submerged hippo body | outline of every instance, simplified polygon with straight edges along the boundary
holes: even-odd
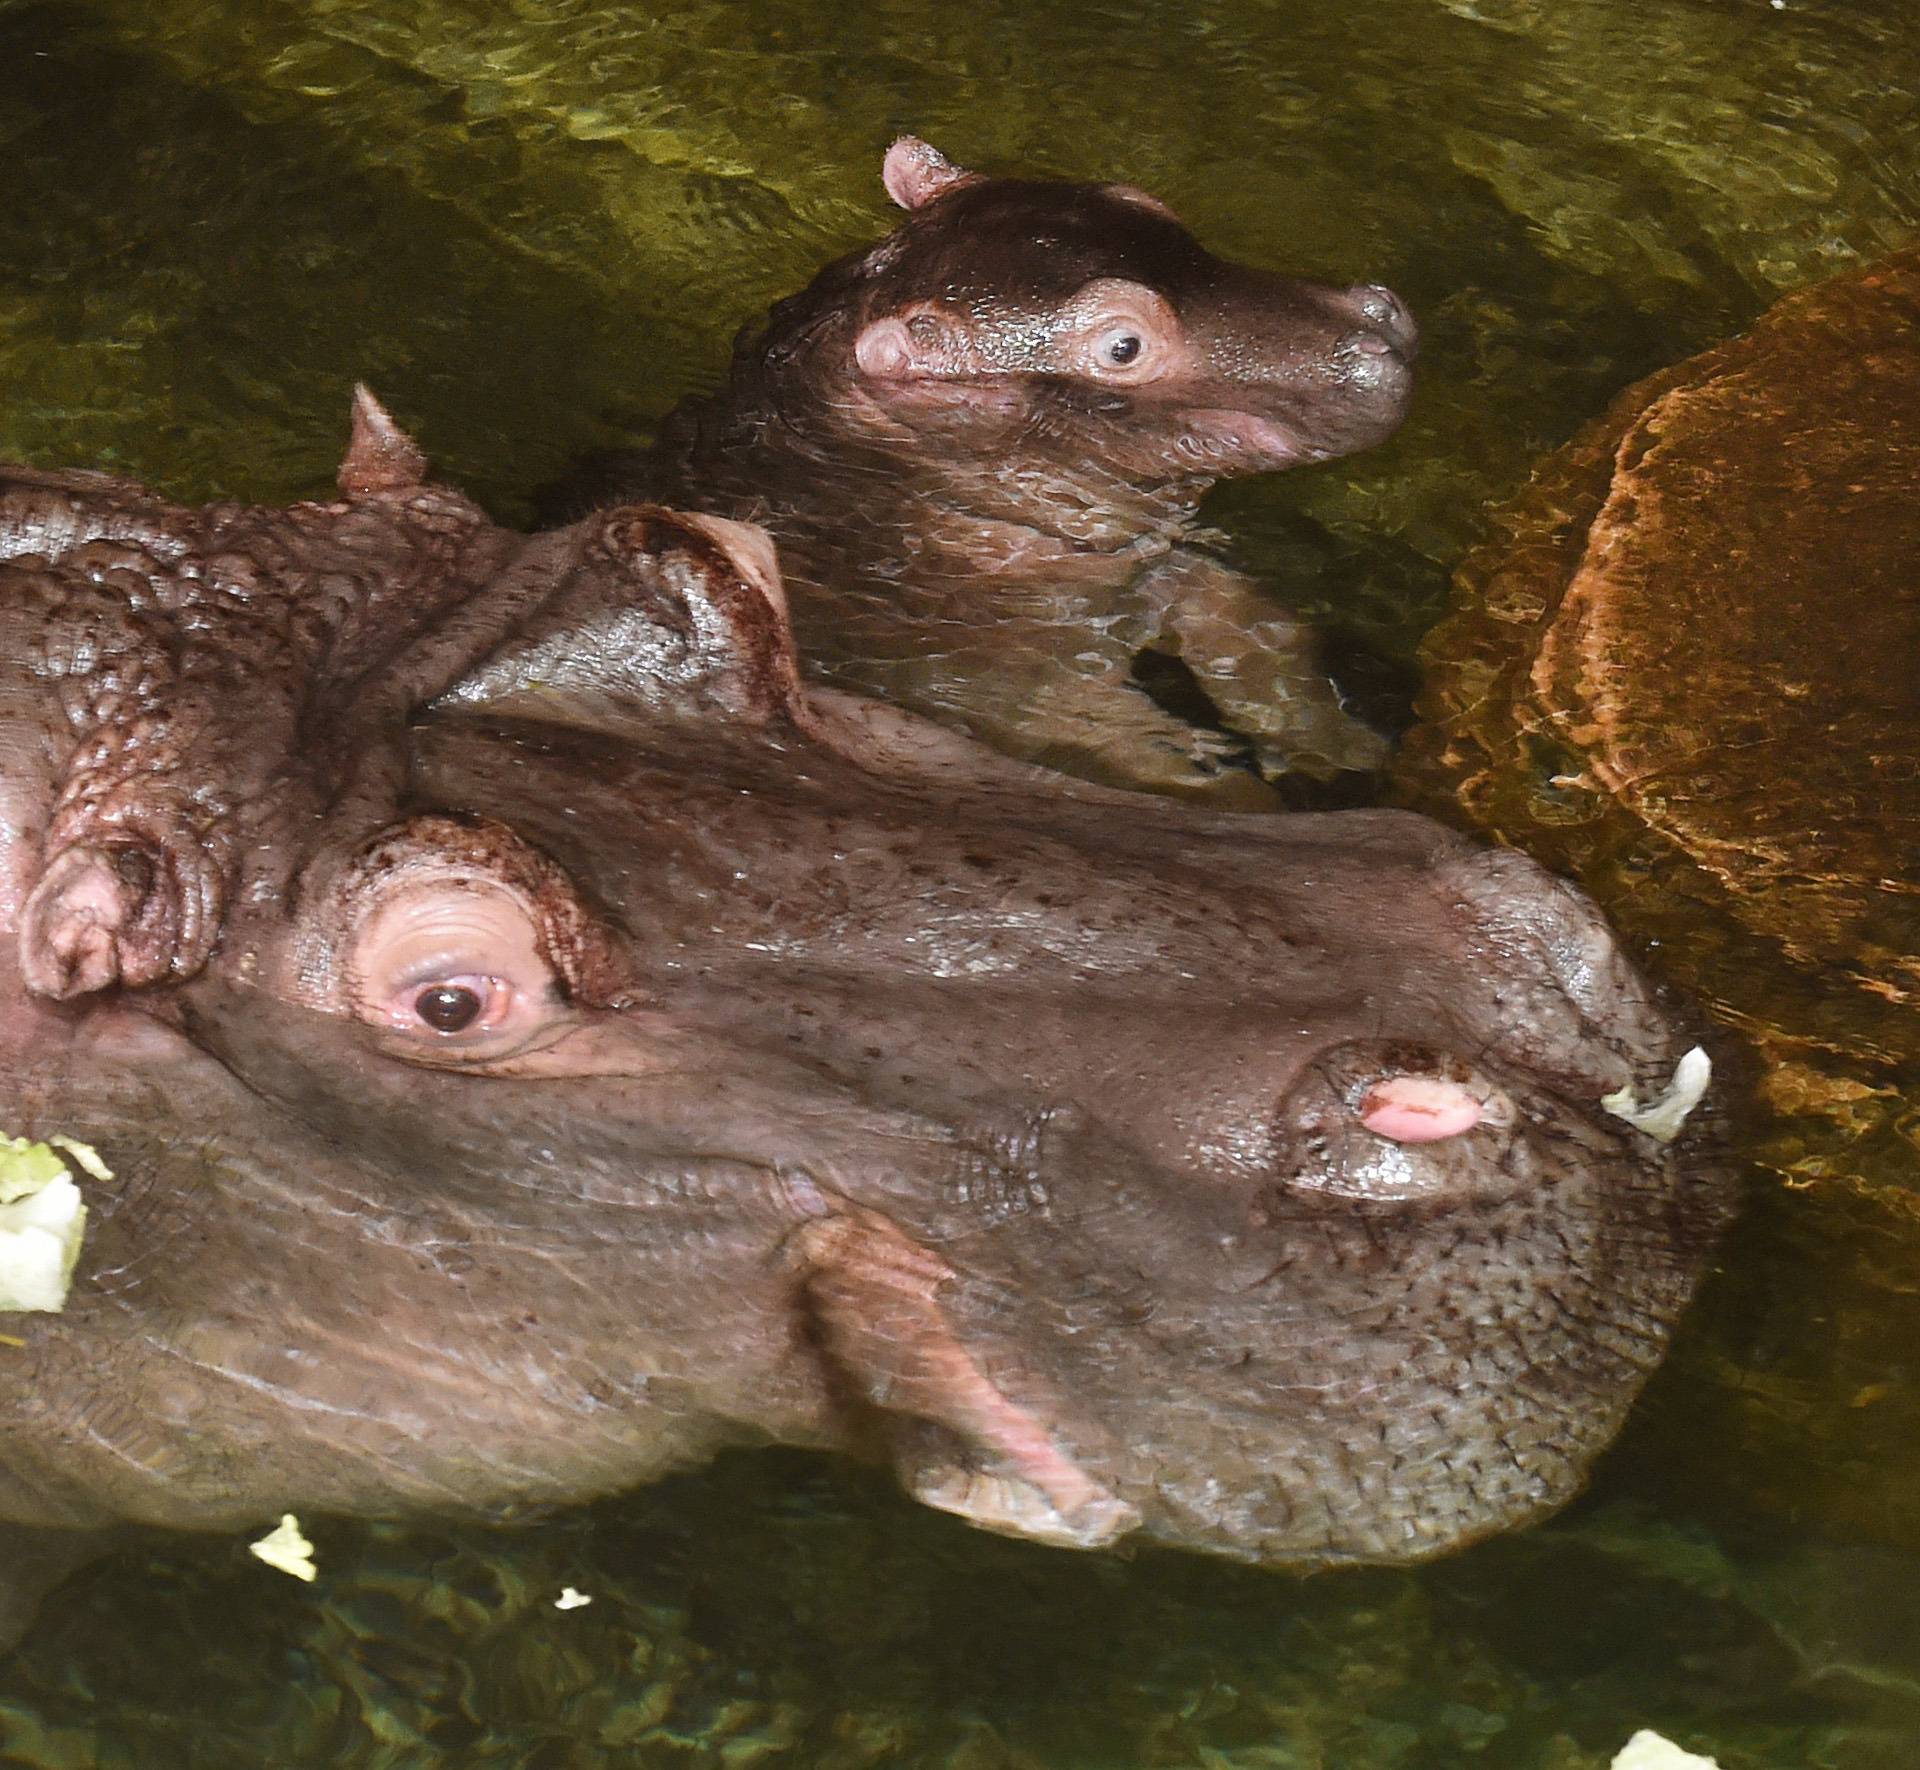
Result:
[[[1211,256],[1161,203],[1132,187],[986,177],[954,167],[922,142],[906,137],[887,154],[883,179],[909,217],[881,243],[836,262],[740,341],[726,386],[671,413],[649,454],[608,456],[572,490],[572,505],[640,496],[765,524],[780,546],[803,648],[838,679],[876,689],[1021,754],[1118,783],[1272,803],[1250,775],[1221,768],[1222,741],[1160,711],[1132,682],[1142,648],[1175,651],[1262,767],[1320,777],[1377,765],[1383,742],[1342,711],[1305,631],[1272,596],[1190,540],[1198,502],[1216,480],[1340,456],[1385,439],[1405,415],[1417,331],[1403,304],[1384,287],[1335,288],[1246,269]]]
[[[17,474],[0,492],[11,684],[1,708],[0,901],[8,931],[0,1053],[10,1132],[80,1137],[110,1162],[65,1312],[9,1315],[0,1414],[0,1603],[14,1612],[95,1532],[121,1521],[238,1532],[289,1510],[496,1512],[612,1492],[740,1442],[782,1440],[888,1459],[913,1494],[989,1528],[1082,1547],[1138,1537],[1284,1565],[1423,1557],[1556,1507],[1616,1427],[1695,1281],[1725,1204],[1720,1185],[1600,1101],[1661,1090],[1684,1044],[1581,898],[1530,864],[1402,812],[1245,819],[1058,781],[879,705],[802,687],[770,551],[754,530],[632,507],[523,543],[423,477],[412,446],[363,398],[336,504],[185,511],[106,478]]]

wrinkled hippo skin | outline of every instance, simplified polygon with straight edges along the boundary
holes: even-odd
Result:
[[[1582,898],[1529,863],[1402,812],[1243,818],[1075,783],[997,757],[908,714],[802,683],[772,552],[758,530],[630,506],[524,543],[424,476],[418,452],[364,395],[334,503],[184,510],[105,477],[15,472],[0,485],[8,646],[0,1056],[10,1131],[79,1136],[110,1162],[66,1311],[10,1315],[0,1410],[0,1502],[15,1619],[26,1609],[25,1532],[52,1571],[88,1533],[121,1523],[241,1532],[289,1511],[505,1513],[612,1492],[741,1442],[785,1441],[887,1460],[917,1497],[987,1528],[1083,1548],[1138,1538],[1287,1566],[1420,1558],[1543,1514],[1570,1496],[1660,1354],[1726,1210],[1715,1169],[1600,1107],[1618,1089],[1658,1093],[1685,1042]]]
[[[1458,612],[1429,641],[1429,692],[1402,767],[1416,803],[1463,807],[1473,821],[1582,880],[1662,966],[1760,1051],[1765,1119],[1753,1128],[1752,1154],[1783,1183],[1763,1214],[1778,1247],[1753,1251],[1705,1405],[1723,1414],[1709,1440],[1742,1455],[1701,1460],[1723,1512],[1746,1504],[1839,1529],[1920,1544],[1920,1494],[1910,1476],[1920,1403],[1905,1375],[1920,1326],[1912,1279],[1920,1182],[1920,896],[1920,254],[1917,247],[1782,300],[1745,335],[1627,389],[1603,418],[1544,465],[1460,575]]]
[[[1308,634],[1272,596],[1192,541],[1198,501],[1216,480],[1336,457],[1384,440],[1405,415],[1417,330],[1402,302],[1378,285],[1339,289],[1246,269],[1208,254],[1162,203],[1132,187],[976,175],[909,136],[887,154],[883,182],[909,218],[877,245],[837,261],[740,340],[726,386],[671,413],[650,453],[603,456],[555,508],[643,497],[765,524],[779,543],[803,648],[837,680],[876,689],[1015,752],[1097,779],[1256,805],[1274,802],[1246,772],[1221,764],[1250,743],[1263,768],[1320,778],[1378,766],[1384,742],[1341,710]],[[1179,653],[1240,744],[1162,713],[1132,682],[1136,657],[1145,648]]]

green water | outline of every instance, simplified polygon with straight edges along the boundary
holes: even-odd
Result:
[[[1147,8],[1083,0],[622,6],[398,0],[382,5],[104,0],[0,8],[0,455],[129,471],[183,497],[290,498],[328,485],[352,380],[369,379],[451,474],[509,518],[580,448],[630,435],[721,367],[732,331],[823,260],[888,225],[877,160],[891,134],[911,127],[965,162],[1140,182],[1170,200],[1215,249],[1259,262],[1399,288],[1428,331],[1415,417],[1382,451],[1222,494],[1212,512],[1257,565],[1374,651],[1407,662],[1486,506],[1628,381],[1734,332],[1781,292],[1920,234],[1920,31],[1891,4],[1747,0],[1252,0]],[[1552,1525],[1426,1569],[1297,1580],[1166,1554],[1090,1559],[987,1538],[909,1504],[875,1476],[807,1457],[745,1456],[633,1498],[504,1533],[311,1522],[325,1571],[312,1590],[262,1571],[236,1542],[173,1539],[137,1546],[68,1584],[23,1652],[0,1665],[0,1767],[897,1766],[1330,1770],[1599,1770],[1636,1726],[1653,1725],[1736,1770],[1907,1770],[1920,1761],[1920,1543],[1905,1525],[1832,1500],[1855,1458],[1869,1490],[1920,1453],[1897,1434],[1804,1432],[1805,1490],[1782,1460],[1800,1416],[1772,1420],[1764,1468],[1741,1430],[1744,1372],[1771,1357],[1812,1367],[1825,1403],[1754,1400],[1819,1418],[1910,1376],[1886,1336],[1829,1337],[1838,1305],[1802,1281],[1810,1237],[1846,1238],[1763,1182],[1717,1283],[1586,1500]],[[1874,1279],[1889,1296],[1920,1287],[1920,1248],[1884,1240]],[[565,1583],[595,1594],[586,1610],[550,1608]]]

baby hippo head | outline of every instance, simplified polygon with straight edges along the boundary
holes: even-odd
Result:
[[[1330,287],[1243,267],[1210,255],[1162,202],[1133,187],[982,176],[953,165],[926,143],[906,136],[887,152],[882,177],[908,219],[879,245],[827,269],[811,288],[779,307],[759,348],[775,369],[803,365],[808,381],[870,403],[889,427],[929,434],[950,449],[1087,457],[1130,482],[1206,481],[1339,456],[1384,441],[1406,414],[1418,330],[1402,301],[1383,286]]]

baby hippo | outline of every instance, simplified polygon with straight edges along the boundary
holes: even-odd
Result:
[[[1269,593],[1195,544],[1194,513],[1215,480],[1340,457],[1390,436],[1406,412],[1417,329],[1402,302],[1382,286],[1329,287],[1241,267],[1208,254],[1165,205],[1135,187],[981,176],[907,136],[885,155],[883,182],[908,219],[877,245],[833,263],[739,342],[726,386],[671,413],[649,453],[602,456],[573,489],[572,509],[639,496],[764,524],[778,540],[802,645],[830,677],[878,690],[1012,752],[1110,782],[1262,805],[1273,801],[1250,773],[1222,768],[1228,756],[1319,778],[1376,765],[1383,741],[1344,712],[1304,630]],[[1235,740],[1171,717],[1134,685],[1144,648],[1178,652]]]

